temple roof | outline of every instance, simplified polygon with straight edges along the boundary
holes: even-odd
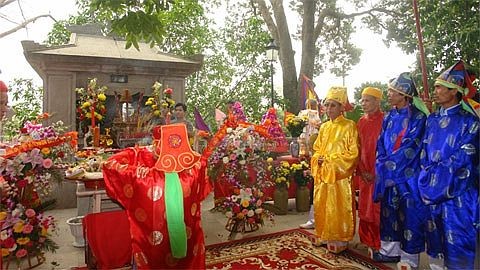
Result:
[[[171,54],[161,52],[155,48],[150,48],[149,44],[143,43],[138,43],[139,50],[132,46],[128,49],[125,49],[126,41],[110,36],[104,36],[89,34],[72,33],[69,44],[56,46],[45,46],[36,44],[35,48],[31,48],[30,53],[37,54],[64,56],[77,56],[126,59],[151,61],[156,62],[170,62],[190,64],[198,64],[199,61],[192,60]]]

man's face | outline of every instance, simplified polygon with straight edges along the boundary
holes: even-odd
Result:
[[[233,112],[233,103],[227,103],[227,110],[228,114],[229,112]]]
[[[459,91],[456,89],[450,89],[442,85],[435,85],[433,99],[434,102],[443,107],[446,108],[458,103],[457,101],[456,94]]]
[[[185,115],[185,111],[184,111],[182,106],[177,106],[174,111],[176,118],[180,119],[184,119]]]
[[[388,89],[388,94],[387,94],[389,105],[390,103],[391,107],[403,108],[407,104],[406,99],[406,97],[398,92],[392,89]]]
[[[4,117],[5,116],[8,109],[8,93],[6,92],[0,92],[0,119]]]
[[[378,99],[370,95],[362,95],[361,104],[363,110],[366,114],[370,114],[375,112],[379,110],[379,107],[380,103]]]
[[[327,112],[328,117],[332,120],[336,119],[339,115],[340,116],[343,111],[343,106],[338,102],[330,99],[325,102],[326,114]]]

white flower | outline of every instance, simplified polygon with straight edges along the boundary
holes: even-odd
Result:
[[[17,244],[16,243],[12,246],[13,247],[8,250],[11,252],[12,252],[16,250],[17,248]]]
[[[227,211],[225,215],[226,215],[227,218],[232,218],[233,216],[233,215],[232,211]]]
[[[258,208],[256,209],[255,210],[256,215],[257,214],[261,214],[263,212],[263,208]]]
[[[246,164],[246,161],[245,160],[241,160],[240,159],[239,164],[244,165]]]
[[[4,230],[0,232],[0,240],[2,240],[2,241],[7,239],[8,237],[7,230]]]
[[[225,158],[224,156],[222,160],[223,162],[225,164],[229,162],[229,157],[225,156]]]
[[[227,133],[232,133],[233,129],[229,127],[228,129],[227,127]]]
[[[248,200],[248,202],[251,198],[252,192],[250,188],[246,188],[248,189],[241,189],[240,192],[240,196],[241,200]]]
[[[253,210],[249,210],[247,214],[248,217],[250,217],[254,216],[255,212]]]

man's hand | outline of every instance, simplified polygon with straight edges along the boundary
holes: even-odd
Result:
[[[366,182],[372,182],[374,180],[374,176],[371,174],[367,172],[362,172],[361,175],[362,179]]]
[[[323,164],[324,160],[324,158],[323,157],[319,157],[318,160],[318,165],[321,166]]]

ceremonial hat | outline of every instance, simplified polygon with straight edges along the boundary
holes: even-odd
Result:
[[[155,167],[156,168],[161,171],[170,172],[179,172],[192,167],[200,160],[200,154],[193,151],[190,146],[185,123],[156,126],[153,130],[155,153],[158,157]]]
[[[343,105],[348,101],[347,91],[346,87],[334,86],[328,90],[325,100],[333,100]]]
[[[383,99],[381,98],[383,97],[382,90],[379,89],[374,87],[367,87],[363,89],[362,94],[363,95],[369,95],[379,99]]]
[[[415,84],[409,72],[403,72],[396,78],[391,79],[388,84],[389,89],[391,89],[401,94],[409,97],[418,96],[418,92],[416,88]]]
[[[8,92],[8,88],[4,82],[0,80],[0,92]]]
[[[469,74],[466,69],[464,62],[460,60],[440,74],[435,81],[435,85],[440,85],[444,86],[448,88],[457,89],[462,95],[470,98],[474,96],[476,91],[475,87],[473,86],[472,81],[476,78],[474,78],[473,74]]]
[[[349,102],[347,92],[347,88],[342,86],[332,86],[328,91],[325,100],[333,100],[343,105],[345,110],[349,111],[353,109],[353,107]]]

